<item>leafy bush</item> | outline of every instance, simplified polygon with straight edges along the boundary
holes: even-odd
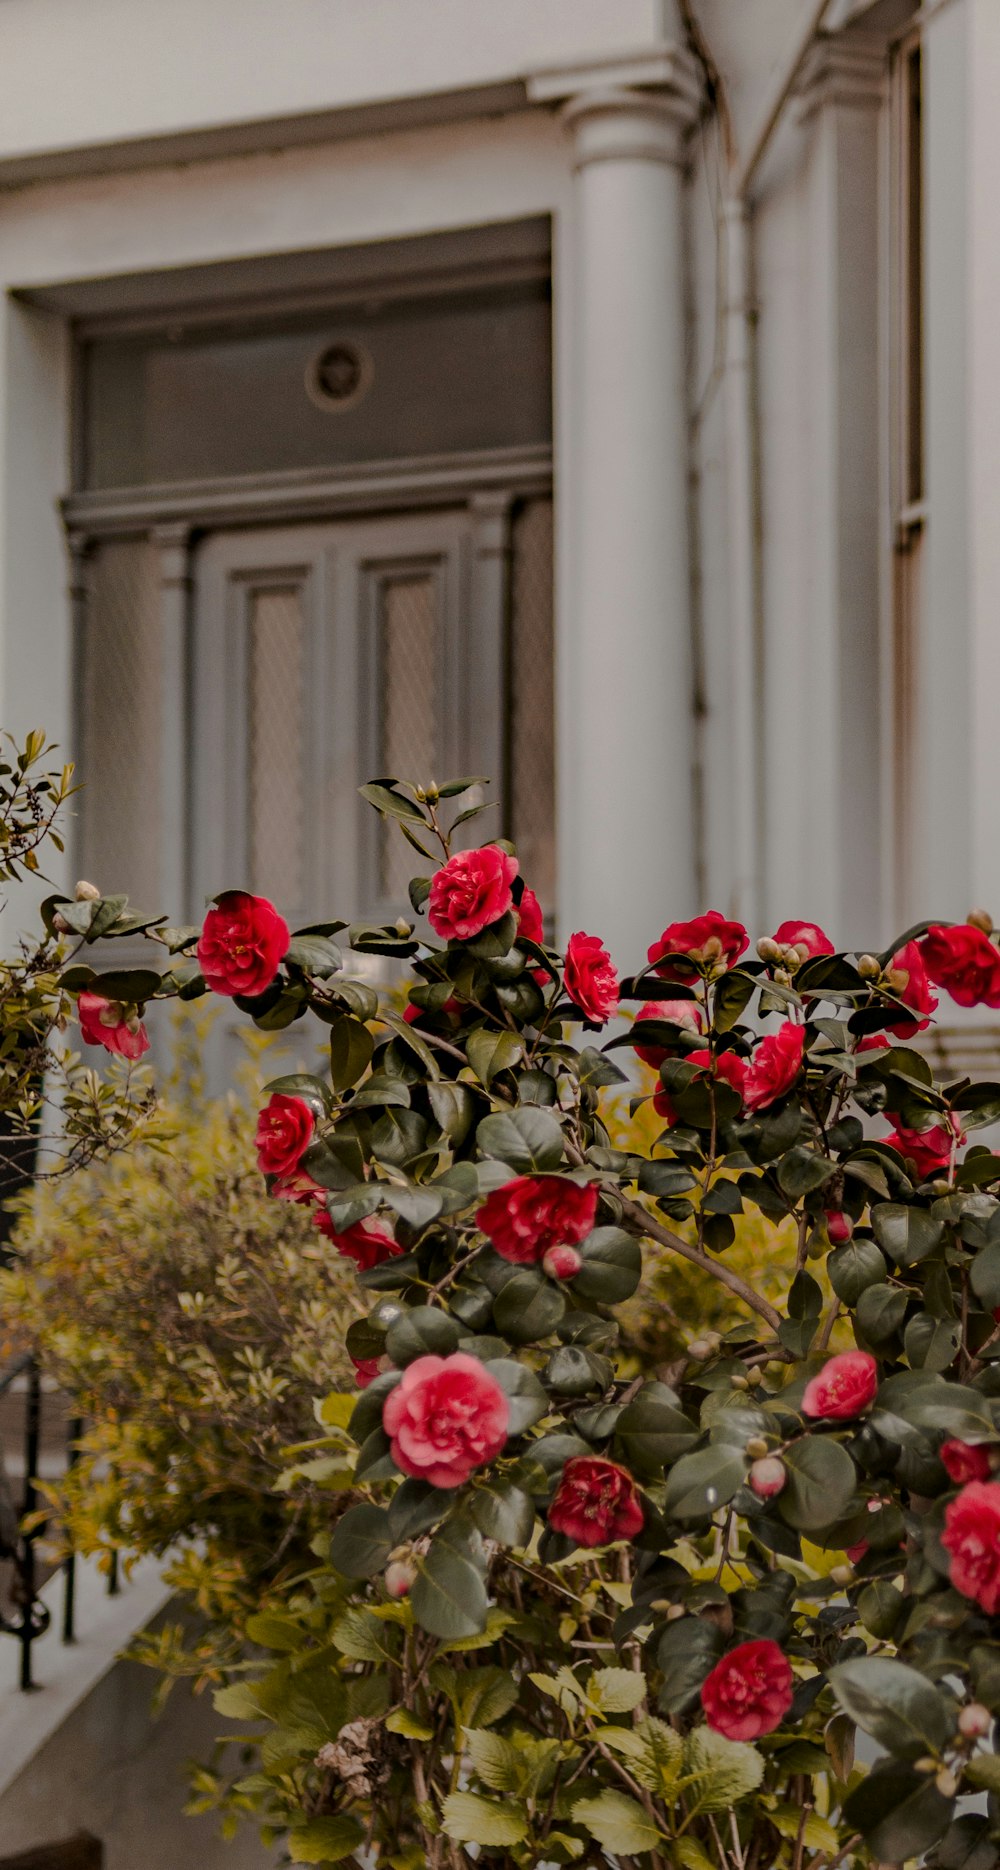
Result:
[[[413,960],[406,1018],[345,971],[334,922],[291,934],[272,905],[240,892],[221,896],[199,929],[161,932],[174,960],[119,995],[224,993],[266,1030],[313,1012],[330,1028],[330,1075],[295,1074],[266,1086],[257,1151],[272,1192],[310,1207],[333,1247],[356,1258],[370,1308],[345,1337],[362,1394],[329,1393],[306,1471],[280,1480],[289,1525],[325,1491],[327,1522],[311,1537],[313,1563],[244,1624],[250,1646],[218,1699],[221,1713],[260,1721],[258,1771],[204,1794],[259,1813],[296,1863],[358,1863],[362,1849],[396,1870],[476,1862],[683,1865],[685,1870],[811,1870],[911,1858],[988,1870],[1000,1859],[1000,1767],[992,1743],[1000,1680],[1000,1157],[968,1136],[1000,1119],[1000,1085],[937,1082],[913,1040],[931,1021],[940,987],[964,1005],[1000,1004],[1000,956],[989,917],[911,929],[880,955],[841,955],[814,924],[785,924],[748,959],[748,931],[714,913],[666,928],[637,978],[620,983],[596,936],[574,934],[561,955],[545,946],[540,910],[503,841],[454,856],[445,818],[469,781],[438,790],[381,781],[364,792],[428,860],[410,898],[431,929],[352,927],[352,948]],[[678,1341],[669,1383],[645,1379],[621,1352],[618,1312],[638,1291],[644,1241],[725,1290],[716,1329],[673,1303]],[[604,1117],[627,1079],[614,1057],[637,1053],[658,1073],[623,1136]],[[749,1212],[780,1228],[780,1257],[749,1269],[732,1252]],[[884,1751],[869,1773],[853,1765],[856,1724]],[[599,1041],[621,1002],[640,1004],[636,1024]],[[81,966],[73,984],[99,998],[108,983]],[[981,1815],[959,1801],[982,1788],[991,1799]]]

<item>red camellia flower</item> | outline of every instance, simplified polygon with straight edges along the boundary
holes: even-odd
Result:
[[[654,1020],[666,1021],[683,1027],[700,1036],[705,1028],[701,1009],[696,1002],[685,1000],[648,1001],[636,1013],[635,1022]],[[657,1070],[668,1055],[666,1048],[658,1045],[645,1045],[636,1043],[635,1048],[637,1056]]]
[[[745,1061],[732,1051],[724,1051],[714,1057],[709,1049],[699,1049],[686,1054],[685,1062],[697,1066],[731,1086],[742,1098],[747,1069]],[[653,1103],[655,1112],[669,1125],[673,1126],[678,1120],[677,1110],[667,1090],[663,1086],[654,1093]]]
[[[920,949],[915,941],[909,941],[893,956],[889,971],[889,980],[896,998],[920,1016],[915,1019],[899,1018],[889,1022],[889,1030],[902,1038],[910,1038],[930,1024],[930,1017],[938,1007],[938,1000],[931,988]]]
[[[300,1167],[296,1167],[290,1173],[276,1176],[269,1191],[274,1198],[299,1204],[317,1203],[325,1200],[327,1191],[306,1171]]]
[[[594,1547],[633,1537],[642,1529],[644,1516],[633,1476],[617,1464],[597,1457],[577,1456],[567,1461],[547,1514],[550,1526],[582,1546]]]
[[[355,1369],[355,1376],[357,1387],[364,1389],[380,1374],[380,1359],[358,1359],[348,1352]]]
[[[149,1038],[145,1027],[134,1012],[128,1011],[121,1003],[109,1000],[95,993],[84,991],[79,994],[77,1004],[81,1035],[87,1044],[100,1044],[111,1053],[133,1061],[138,1060],[149,1048]]]
[[[476,1357],[459,1352],[445,1358],[425,1355],[408,1365],[399,1384],[388,1395],[383,1409],[383,1425],[390,1438],[392,1457],[402,1472],[443,1489],[462,1485],[476,1468],[492,1460],[505,1445],[509,1415],[508,1399],[497,1380]]]
[[[461,1020],[462,1010],[459,1001],[450,995],[434,1014],[413,1002],[408,1002],[403,1012],[403,1020],[409,1024],[418,1025],[424,1020],[435,1017],[446,1018],[449,1024],[457,1023]]]
[[[618,976],[610,957],[598,938],[578,931],[570,937],[564,959],[564,983],[567,994],[588,1021],[601,1024],[614,1014],[618,1006]]]
[[[259,1115],[256,1132],[256,1144],[259,1168],[263,1174],[289,1175],[296,1169],[302,1156],[312,1140],[315,1128],[314,1114],[304,1099],[275,1092]]]
[[[222,894],[206,915],[197,949],[197,958],[209,988],[218,994],[228,996],[252,996],[262,993],[273,981],[280,962],[288,950],[290,939],[288,925],[267,899],[238,891],[230,891]]]
[[[525,886],[516,910],[518,920],[517,935],[540,945],[544,942],[544,926],[541,908],[537,897],[533,890]]]
[[[876,1359],[866,1351],[854,1350],[835,1355],[828,1360],[821,1371],[807,1383],[801,1406],[803,1414],[810,1417],[837,1420],[852,1419],[861,1413],[873,1399],[879,1384]]]
[[[990,1449],[984,1444],[969,1444],[953,1439],[944,1442],[938,1451],[940,1459],[950,1479],[957,1485],[964,1485],[973,1481],[987,1481],[992,1471]]]
[[[917,1181],[922,1182],[949,1168],[953,1149],[965,1144],[965,1136],[954,1113],[948,1113],[945,1120],[920,1133],[901,1126],[887,1136],[879,1140],[912,1162]]]
[[[957,1004],[968,1007],[984,1004],[992,1008],[1000,1007],[1000,952],[982,929],[967,923],[950,927],[932,926],[918,946],[928,978],[937,986],[945,989]]]
[[[551,1248],[563,1245],[577,1246],[594,1228],[598,1196],[594,1184],[579,1184],[565,1177],[544,1174],[516,1176],[492,1193],[476,1214],[477,1226],[487,1235],[498,1255],[518,1265],[540,1262]]]
[[[747,1110],[753,1111],[768,1107],[789,1090],[797,1077],[802,1066],[805,1038],[805,1028],[790,1021],[785,1021],[778,1030],[761,1041],[745,1074],[744,1101]]]
[[[372,1221],[360,1221],[341,1231],[336,1230],[327,1211],[323,1208],[318,1210],[314,1217],[314,1224],[335,1247],[340,1254],[353,1260],[361,1271],[365,1271],[403,1253],[403,1248],[388,1231]]]
[[[748,946],[750,936],[741,924],[729,921],[718,912],[711,911],[690,921],[671,924],[648,950],[648,961],[658,963],[655,970],[663,979],[688,983],[705,974],[713,975],[732,967]]]
[[[769,1638],[741,1643],[723,1657],[706,1678],[701,1687],[701,1699],[708,1726],[731,1740],[744,1742],[756,1740],[778,1728],[793,1702],[793,1677],[790,1664],[778,1645]]]
[[[951,1556],[950,1581],[957,1591],[975,1601],[991,1616],[1000,1611],[1000,1483],[972,1481],[945,1509],[945,1529],[941,1536],[941,1544]]]
[[[468,941],[502,918],[512,906],[512,884],[518,873],[518,860],[492,844],[478,849],[457,853],[433,876],[428,901],[428,915],[432,928],[442,939]]]
[[[833,944],[823,930],[816,925],[805,922],[790,920],[783,922],[775,932],[773,939],[780,947],[794,947],[805,950],[806,959],[826,955],[831,955],[835,952]]]

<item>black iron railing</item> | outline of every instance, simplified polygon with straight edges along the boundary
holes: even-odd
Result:
[[[0,1377],[0,1398],[23,1395],[24,1405],[20,1421],[20,1440],[23,1468],[19,1504],[9,1498],[9,1479],[1,1476],[12,1525],[0,1534],[0,1557],[8,1560],[13,1566],[12,1605],[6,1614],[0,1614],[0,1634],[11,1634],[20,1644],[19,1689],[28,1692],[38,1686],[33,1677],[33,1645],[51,1626],[51,1611],[39,1594],[39,1569],[36,1543],[44,1534],[44,1524],[33,1524],[39,1505],[37,1482],[42,1444],[44,1395],[40,1367],[32,1354],[28,1353],[15,1360]],[[63,1591],[60,1631],[63,1644],[75,1642],[76,1594],[76,1556],[71,1550],[61,1564]],[[84,1425],[79,1418],[71,1418],[65,1426],[66,1468],[74,1466]],[[118,1593],[118,1553],[112,1553],[107,1588],[110,1595]]]

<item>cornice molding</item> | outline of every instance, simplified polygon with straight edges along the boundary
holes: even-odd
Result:
[[[887,39],[873,34],[843,33],[820,37],[807,56],[797,87],[798,120],[806,123],[816,112],[829,107],[879,109],[887,96],[889,64],[889,44]]]
[[[677,44],[664,43],[642,50],[540,70],[528,75],[526,86],[529,102],[562,106],[562,119],[575,138],[574,166],[617,159],[642,159],[675,164],[683,161],[686,142],[701,110],[702,92],[696,67],[687,52]]]

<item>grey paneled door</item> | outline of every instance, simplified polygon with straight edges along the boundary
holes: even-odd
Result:
[[[358,799],[357,788],[367,777],[388,773],[414,780],[472,770],[503,778],[504,595],[477,576],[476,515],[467,508],[419,515],[216,533],[204,539],[195,554],[192,821],[189,845],[193,915],[197,920],[208,892],[242,883],[276,900],[293,924],[336,910],[346,916],[396,913],[405,904],[411,854]]]

